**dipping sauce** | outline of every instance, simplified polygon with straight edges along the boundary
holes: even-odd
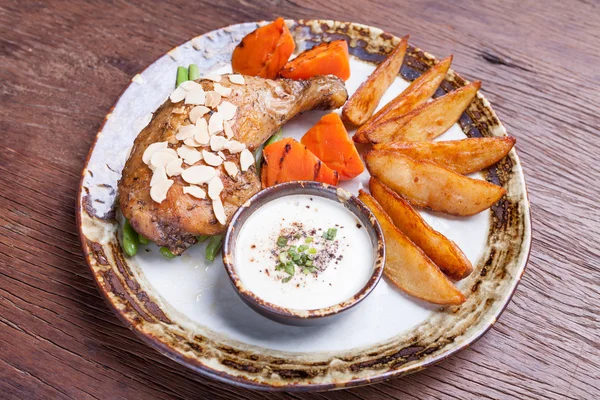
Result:
[[[309,310],[332,306],[350,298],[359,292],[367,283],[373,272],[374,255],[372,242],[366,229],[355,215],[338,202],[321,197],[303,194],[280,197],[258,208],[244,223],[237,237],[235,252],[236,256],[236,270],[239,278],[246,288],[265,301],[286,308]]]

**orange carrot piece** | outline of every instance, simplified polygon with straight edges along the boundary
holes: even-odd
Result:
[[[345,81],[350,77],[350,70],[348,48],[346,40],[337,40],[327,43],[323,43],[305,51],[292,60],[288,61],[281,72],[281,76],[290,79],[308,79],[317,75],[334,75]]]
[[[338,173],[328,167],[303,145],[291,138],[287,138],[271,144],[265,147],[263,151],[264,163],[261,174],[261,180],[264,187],[268,187],[283,182],[308,180],[309,181],[317,181],[333,185],[337,185],[339,179]]]
[[[282,17],[278,19],[270,24],[259,28],[245,36],[239,44],[235,48],[232,55],[232,66],[233,72],[245,75],[256,76],[271,79],[275,79],[295,49],[295,42]]]
[[[365,167],[353,142],[349,136],[345,127],[339,115],[335,113],[331,113],[326,115],[316,124],[302,137],[301,142],[330,168],[338,172],[341,181],[351,179],[359,175],[363,172]]]

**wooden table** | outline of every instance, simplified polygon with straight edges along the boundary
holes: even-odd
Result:
[[[533,214],[534,236],[529,266],[511,304],[493,329],[478,343],[437,366],[408,377],[347,391],[289,396],[297,399],[470,398],[600,399],[600,243],[600,167],[600,66],[600,9],[598,1],[406,1],[364,2],[359,0],[331,1],[217,1],[113,2],[4,0],[0,1],[0,130],[3,141],[0,148],[0,398],[140,398],[262,399],[265,394],[228,386],[199,376],[144,345],[120,323],[103,302],[82,257],[75,225],[75,195],[84,159],[106,113],[134,75],[172,47],[196,35],[229,24],[284,16],[288,18],[325,18],[355,21],[380,27],[397,35],[411,34],[411,42],[438,56],[455,55],[453,67],[470,79],[482,79],[483,90],[511,134],[518,138],[517,147],[525,168]]]

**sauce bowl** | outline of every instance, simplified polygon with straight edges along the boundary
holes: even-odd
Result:
[[[279,184],[265,189],[256,194],[237,210],[233,216],[225,235],[223,251],[223,263],[234,288],[243,301],[254,310],[264,316],[277,322],[290,325],[313,325],[330,321],[358,304],[375,288],[382,276],[385,260],[385,245],[382,230],[376,218],[366,206],[357,198],[344,189],[322,183],[310,181],[298,181]],[[250,290],[240,277],[239,268],[241,261],[236,262],[236,250],[239,236],[243,226],[258,209],[282,197],[296,195],[308,195],[312,197],[333,200],[338,206],[346,209],[354,216],[357,228],[364,228],[370,242],[368,249],[372,250],[371,264],[365,272],[370,273],[364,285],[346,299],[335,304],[320,308],[309,309],[285,307],[266,301]],[[260,264],[253,268],[266,268],[269,266]],[[276,254],[277,250],[273,250],[272,254]],[[274,260],[272,266],[278,263]],[[327,269],[331,266],[330,260]]]

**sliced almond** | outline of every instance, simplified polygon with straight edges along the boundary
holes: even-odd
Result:
[[[183,161],[181,158],[175,158],[166,165],[165,169],[168,176],[171,177],[180,175],[183,171],[182,165]]]
[[[224,160],[226,160],[226,156],[225,155],[222,151],[218,151],[217,153],[219,156],[220,157]]]
[[[221,101],[221,96],[218,92],[214,91],[210,91],[206,93],[205,99],[205,103],[204,103],[207,107],[214,108],[218,106]]]
[[[240,167],[242,171],[247,171],[255,162],[254,156],[252,154],[248,149],[243,149],[240,155]]]
[[[216,82],[220,82],[222,78],[221,75],[214,74],[210,74],[202,78],[203,79],[212,80],[210,81]]]
[[[218,176],[213,177],[208,183],[208,194],[210,198],[214,200],[219,199],[220,199],[220,193],[224,190],[224,186],[221,180]]]
[[[172,149],[163,149],[160,151],[158,151],[153,154],[150,163],[154,168],[165,167],[170,162],[177,159],[177,153]]]
[[[193,165],[194,164],[202,159],[202,154],[194,148],[186,145],[182,145],[184,146],[179,147],[177,151],[178,155],[182,158],[185,163],[189,165]]]
[[[227,101],[223,101],[219,104],[218,108],[218,112],[222,117],[224,121],[228,121],[233,119],[234,118],[237,111],[237,106]]]
[[[191,147],[199,147],[203,146],[203,144],[198,142],[194,137],[192,137],[184,140],[184,144]]]
[[[234,134],[231,125],[228,121],[224,121],[223,126],[225,134],[228,139],[232,139],[234,136]]]
[[[229,176],[233,179],[235,179],[239,172],[239,170],[235,163],[230,161],[225,161],[223,164],[225,170]]]
[[[200,105],[204,105],[205,103],[205,98],[206,94],[202,87],[198,85],[199,87],[193,89],[186,94],[185,99],[185,104]]]
[[[176,139],[180,140],[184,140],[194,136],[197,130],[195,125],[183,125],[185,126],[180,126],[176,135]]]
[[[174,90],[171,94],[170,97],[169,97],[172,103],[176,103],[180,102],[185,99],[187,93],[186,90],[180,86]]]
[[[186,81],[182,83],[181,83],[180,87],[189,92],[195,90],[200,89],[204,90],[203,89],[202,85],[194,81]]]
[[[162,142],[157,142],[149,145],[144,152],[143,155],[142,159],[145,164],[149,164],[152,156],[154,153],[160,150],[168,148],[168,143],[169,142],[166,141]]]
[[[184,186],[183,189],[183,193],[188,194],[192,196],[200,199],[204,199],[206,198],[206,194],[205,190],[197,186],[193,185],[189,186]]]
[[[154,169],[152,177],[150,183],[150,187],[153,187],[167,180],[168,180],[166,173],[166,171],[164,167],[159,167]]]
[[[184,170],[181,175],[182,179],[188,183],[193,184],[201,184],[209,182],[216,174],[215,169],[209,166],[199,165],[201,166],[193,166]]]
[[[208,133],[211,135],[218,133],[222,131],[223,131],[223,117],[218,112],[214,112],[211,116],[208,123]]]
[[[190,121],[194,124],[196,123],[198,119],[202,117],[211,110],[207,107],[203,106],[196,106],[190,111],[189,116]]]
[[[223,204],[220,198],[216,199],[215,198],[212,202],[213,210],[218,221],[223,225],[227,224],[227,220],[224,209]]]
[[[231,88],[227,87],[224,86],[218,83],[215,83],[213,87],[213,90],[218,93],[223,97],[227,97],[231,94],[232,90]]]
[[[158,203],[162,203],[166,198],[168,192],[175,181],[167,179],[166,181],[162,181],[158,184],[151,187],[150,191],[150,195],[153,200]]]
[[[202,156],[204,161],[209,165],[214,166],[218,166],[222,164],[223,163],[223,159],[216,154],[206,150],[202,150]]]
[[[226,145],[228,141],[225,137],[216,135],[214,135],[210,137],[210,144],[211,150],[216,152],[225,149],[225,145]]]
[[[246,149],[246,145],[242,143],[235,140],[231,140],[226,144],[225,148],[232,154],[235,154],[240,152]]]
[[[245,80],[243,76],[238,74],[233,74],[228,76],[230,82],[236,84],[243,85],[245,84]]]
[[[209,143],[210,137],[208,131],[208,125],[206,119],[202,118],[201,118],[196,121],[197,130],[194,137],[195,141],[203,145],[207,145]]]

